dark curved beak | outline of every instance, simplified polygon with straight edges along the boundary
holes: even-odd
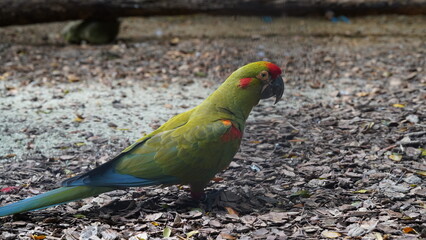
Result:
[[[275,104],[281,99],[284,91],[284,84],[283,80],[281,76],[278,76],[278,77],[272,80],[269,84],[265,85],[261,93],[261,99],[266,99],[275,96]]]

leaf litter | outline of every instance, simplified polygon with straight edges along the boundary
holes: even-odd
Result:
[[[0,151],[0,201],[2,205],[52,189],[62,180],[93,168],[105,162],[142,135],[148,133],[172,116],[198,104],[233,70],[248,62],[264,59],[273,61],[283,66],[286,85],[285,99],[276,105],[262,101],[249,118],[242,147],[231,166],[209,185],[207,192],[220,191],[211,203],[194,204],[188,196],[188,186],[134,188],[107,193],[99,196],[35,212],[0,218],[0,239],[91,239],[228,239],[310,239],[347,237],[369,239],[420,239],[426,237],[426,153],[425,101],[426,97],[426,47],[424,38],[406,31],[417,24],[423,26],[424,20],[414,17],[401,17],[398,24],[407,24],[408,28],[392,29],[395,35],[374,35],[373,29],[384,22],[382,17],[354,19],[351,26],[330,25],[334,31],[349,28],[344,35],[317,35],[313,32],[279,32],[279,24],[271,24],[267,29],[275,34],[253,38],[245,33],[234,32],[238,37],[222,32],[209,32],[202,38],[198,32],[178,32],[191,24],[196,28],[216,21],[233,24],[245,19],[215,18],[199,16],[184,18],[176,22],[162,18],[150,18],[140,25],[158,23],[162,34],[138,39],[130,27],[116,44],[100,46],[63,46],[60,40],[49,35],[50,44],[22,44],[27,36],[10,35],[22,27],[9,27],[0,32],[12,42],[0,44],[1,57],[0,74],[1,142]],[[370,21],[361,37],[351,32],[352,27],[363,21]],[[124,25],[132,26],[138,19],[127,19]],[[264,23],[251,19],[252,27]],[[300,20],[288,19],[297,26]],[[40,29],[42,25],[23,27]]]

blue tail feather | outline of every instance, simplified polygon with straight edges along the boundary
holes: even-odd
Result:
[[[45,193],[10,204],[2,207],[0,207],[0,217],[18,213],[22,212],[31,211],[42,209],[61,204],[80,199],[100,194],[101,193],[114,190],[114,188],[104,187],[92,187],[80,186],[78,187],[62,187]]]

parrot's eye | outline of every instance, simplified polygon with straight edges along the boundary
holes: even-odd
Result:
[[[269,79],[269,73],[266,71],[261,71],[257,76],[257,78],[261,80],[266,81]]]

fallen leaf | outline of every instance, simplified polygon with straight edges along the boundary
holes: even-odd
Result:
[[[414,228],[410,227],[405,227],[405,229],[404,227],[402,231],[405,233],[409,233],[414,232],[412,233],[417,233],[417,232]]]
[[[1,156],[0,155],[0,159],[5,159],[12,158],[16,156],[16,154],[15,154],[11,153],[13,154],[8,154]]]
[[[396,161],[401,161],[402,159],[402,155],[400,154],[394,153],[390,155],[389,154],[389,159]]]
[[[305,139],[290,139],[292,140],[288,140],[288,142],[303,142],[307,140]]]
[[[410,80],[416,77],[417,76],[417,72],[413,72],[411,73],[406,76],[405,77],[406,80]]]
[[[238,212],[233,209],[230,207],[225,207],[225,208],[229,214],[238,216]]]
[[[220,236],[225,239],[231,240],[235,240],[237,238],[229,234],[225,233],[221,233]]]
[[[375,232],[373,233],[376,239],[377,240],[383,240],[384,239],[381,233]]]
[[[356,96],[360,97],[364,97],[369,95],[371,93],[365,92],[360,92],[356,93]]]
[[[290,197],[300,197],[307,198],[311,196],[311,195],[308,190],[301,190],[296,192],[291,194]]]
[[[223,178],[219,177],[215,177],[211,180],[215,182],[220,182],[224,180]]]
[[[361,190],[353,191],[353,193],[358,193],[362,194],[370,192],[372,190],[362,189]]]
[[[135,236],[133,236],[128,239],[130,240],[147,240],[148,238],[147,232],[146,234],[145,232],[143,233],[138,234]]]
[[[405,106],[405,104],[394,104],[391,106],[398,108],[404,108]]]
[[[170,40],[170,45],[175,46],[180,42],[180,39],[176,37]]]
[[[31,239],[38,240],[45,239],[46,237],[46,235],[39,235],[35,234],[31,236],[33,238]]]
[[[195,231],[192,231],[186,234],[186,237],[189,238],[199,233],[199,231],[197,230],[193,230]]]
[[[163,231],[163,237],[165,237],[166,238],[171,236],[171,228],[167,227],[165,227]]]
[[[422,150],[421,156],[426,156],[426,149],[420,148],[421,152]]]
[[[325,85],[321,82],[317,80],[312,80],[314,81],[310,82],[309,86],[314,89],[317,89],[325,87],[323,86]]]
[[[173,107],[173,105],[169,104],[165,104],[164,107],[168,109],[172,109]]]
[[[71,74],[70,73],[67,77],[68,81],[71,82],[79,82],[80,80],[80,79],[77,75]]]
[[[8,78],[11,74],[10,72],[5,72],[4,74],[0,75],[0,80],[4,80]]]
[[[341,236],[342,235],[338,232],[331,231],[325,230],[320,234],[324,237],[329,238],[337,238]]]
[[[76,114],[76,118],[72,121],[76,122],[80,122],[84,121],[85,118],[81,115],[80,114]]]
[[[416,172],[416,174],[423,176],[426,176],[426,171],[420,171]]]

